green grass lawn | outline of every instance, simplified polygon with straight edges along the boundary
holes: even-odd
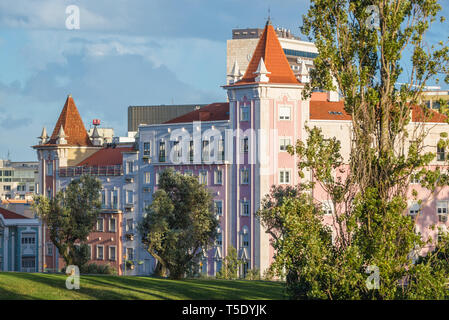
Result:
[[[99,300],[136,299],[154,300],[165,299],[202,299],[206,300],[221,299],[251,299],[284,299],[283,283],[266,281],[250,281],[240,280],[232,281],[211,279],[179,280],[170,280],[147,277],[117,276],[106,276],[102,275],[92,276],[81,276],[79,290],[67,290],[65,284],[66,276],[62,274],[51,274],[0,272],[0,299],[60,299],[67,300],[78,299]]]

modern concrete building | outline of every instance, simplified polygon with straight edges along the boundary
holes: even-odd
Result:
[[[128,106],[128,132],[137,132],[138,126],[141,124],[158,124],[163,123],[169,120],[174,118],[185,114],[198,109],[206,105],[204,104],[187,104],[183,105],[162,105],[140,106]]]
[[[38,162],[14,162],[7,160],[0,160],[0,200],[5,200],[9,199],[18,200],[32,200],[33,195],[36,191],[37,186]]]
[[[258,28],[249,28],[245,29],[232,29],[232,39],[227,40],[227,84],[229,84],[236,63],[242,75],[244,74],[251,59],[260,37],[263,33],[264,29]],[[309,72],[313,65],[313,59],[317,56],[318,52],[314,44],[303,40],[297,36],[293,35],[290,30],[282,28],[276,28],[275,31],[282,48],[291,68],[298,78],[303,72]]]

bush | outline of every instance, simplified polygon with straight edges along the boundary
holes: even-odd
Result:
[[[112,267],[108,264],[104,265],[94,264],[96,263],[91,263],[83,267],[80,271],[81,273],[90,274],[99,274],[116,275],[117,271]]]
[[[257,269],[252,269],[248,270],[248,271],[245,277],[245,280],[261,280],[260,274],[260,270],[256,268]]]

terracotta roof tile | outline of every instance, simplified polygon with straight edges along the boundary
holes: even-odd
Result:
[[[269,78],[269,83],[282,83],[299,84],[299,82],[296,78],[290,66],[273,27],[269,22],[265,28],[257,45],[250,62],[242,79],[235,84],[255,83],[256,76],[254,73],[257,69],[261,58],[263,58],[267,71],[271,73],[267,75]]]
[[[77,108],[73,99],[71,95],[69,95],[66,100],[65,104],[54,129],[51,137],[47,144],[48,145],[56,144],[57,136],[62,125],[66,136],[67,145],[78,146],[93,146]]]
[[[346,113],[344,109],[344,102],[342,101],[337,102],[333,102],[318,100],[310,100],[310,119],[313,120],[351,120],[351,116]]]
[[[335,102],[331,102],[322,100],[310,100],[310,120],[352,120],[351,116],[345,112],[344,107],[344,101]],[[412,122],[425,122],[442,123],[446,123],[447,116],[441,114],[434,110],[430,109],[430,115],[426,118],[421,107],[417,106],[412,106]]]
[[[5,209],[1,207],[0,208],[0,214],[6,219],[30,219],[26,217],[18,214],[9,210]]]
[[[106,166],[121,165],[123,162],[123,153],[126,152],[134,151],[134,147],[118,147],[114,148],[105,148],[101,149],[78,164],[77,166]]]
[[[213,103],[198,110],[195,110],[191,112],[165,122],[165,124],[174,123],[180,123],[198,121],[212,121],[229,120],[229,103]]]

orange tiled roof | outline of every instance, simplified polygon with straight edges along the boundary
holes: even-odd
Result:
[[[322,100],[310,100],[310,120],[350,120],[353,118],[345,112],[344,107],[344,101],[335,102],[331,102]],[[427,122],[442,123],[446,123],[447,116],[430,109],[430,116],[426,118],[421,108],[415,105],[411,107],[412,111],[412,122]]]
[[[0,214],[6,219],[28,219],[27,217],[23,216],[9,210],[3,209],[5,208],[0,207]]]
[[[229,120],[229,103],[212,103],[198,110],[195,110],[186,114],[170,120],[165,122],[163,122],[167,124],[172,123],[180,123],[198,121],[212,121]]]
[[[63,109],[61,113],[54,129],[51,137],[47,144],[52,145],[56,144],[57,136],[62,125],[65,134],[66,135],[67,145],[78,146],[93,146],[77,108],[73,99],[71,95],[69,95],[66,101]]]
[[[104,166],[121,165],[123,162],[123,157],[122,153],[127,152],[134,151],[134,147],[118,147],[114,148],[105,148],[101,149],[78,164],[77,166]]]
[[[296,78],[291,68],[271,23],[267,22],[266,26],[257,45],[250,62],[242,79],[238,82],[236,84],[254,83],[256,76],[254,73],[257,69],[261,58],[263,58],[267,71],[272,73],[267,75],[269,78],[269,83],[284,83],[299,84],[299,82]]]
[[[332,102],[320,100],[310,100],[310,119],[313,120],[351,120],[351,116],[345,112],[344,107],[344,102],[342,101],[336,102]]]

